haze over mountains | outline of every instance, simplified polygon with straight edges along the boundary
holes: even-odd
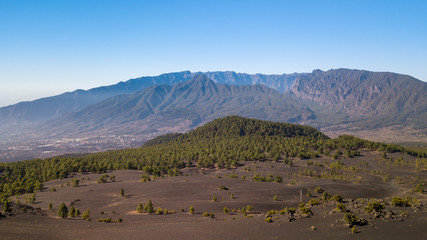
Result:
[[[355,130],[360,129],[378,129],[386,127],[407,129],[427,137],[427,84],[410,76],[393,73],[372,72],[360,70],[337,69],[326,71],[315,70],[311,73],[300,73],[277,75],[249,74],[230,72],[222,72],[192,73],[188,71],[164,74],[156,77],[142,77],[113,85],[91,89],[86,91],[82,90],[0,108],[0,136],[5,144],[15,141],[36,141],[63,138],[88,138],[101,137],[110,139],[109,149],[113,149],[118,136],[131,136],[130,141],[116,147],[125,147],[132,143],[139,144],[155,136],[170,132],[184,132],[219,117],[235,115],[274,121],[308,124],[320,128]],[[98,150],[107,149],[100,144]],[[91,151],[91,147],[84,150]]]
[[[197,75],[194,79],[173,85],[155,85],[131,95],[121,95],[113,97],[88,107],[78,112],[70,114],[49,123],[41,131],[50,131],[59,136],[66,134],[81,135],[85,136],[96,134],[101,131],[105,134],[141,134],[156,131],[160,128],[169,128],[180,124],[182,129],[176,129],[180,131],[187,130],[217,118],[235,114],[255,118],[286,122],[299,122],[314,118],[313,113],[305,106],[289,95],[283,95],[276,91],[263,85],[255,85],[239,86],[214,83],[204,75]]]

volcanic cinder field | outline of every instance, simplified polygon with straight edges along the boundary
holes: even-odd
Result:
[[[426,199],[424,194],[412,191],[415,183],[425,183],[426,173],[423,169],[415,169],[416,158],[399,153],[388,154],[388,158],[397,159],[401,156],[406,163],[397,166],[396,161],[384,160],[379,152],[362,150],[361,155],[353,158],[342,157],[340,174],[332,175],[328,178],[317,178],[313,171],[329,170],[338,161],[326,156],[309,160],[292,158],[293,166],[285,165],[282,160],[275,162],[248,161],[234,169],[201,169],[195,166],[182,169],[182,175],[175,177],[158,177],[150,176],[150,181],[142,181],[144,172],[133,170],[118,170],[100,174],[86,173],[76,173],[68,178],[47,182],[42,191],[36,192],[34,204],[25,204],[31,194],[12,197],[14,210],[11,215],[0,218],[0,239],[7,239],[326,239],[427,239]],[[90,221],[81,218],[81,216],[62,218],[58,217],[57,212],[61,203],[65,203],[69,210],[72,205],[81,212],[90,209]],[[155,212],[151,214],[136,212],[140,202],[144,206],[151,199]],[[412,199],[407,206],[394,206],[391,199],[396,196],[403,197],[408,196]],[[346,211],[358,217],[353,229],[342,219]],[[371,202],[383,203],[384,209],[367,213],[365,207]],[[340,195],[346,210],[340,211],[337,207],[339,201],[335,198],[325,200],[325,191],[329,196]],[[275,180],[279,175],[283,180],[269,182],[255,181],[257,175],[268,178],[270,173]],[[106,183],[97,183],[104,174],[108,175]],[[81,180],[78,185],[73,187],[73,179]],[[109,220],[111,217],[111,222],[99,222],[99,218]],[[24,206],[27,208],[26,213],[18,209]],[[162,214],[157,213],[157,208],[162,208]],[[52,202],[52,209],[48,210],[48,204]],[[190,214],[190,207],[194,207],[194,213]],[[304,209],[309,209],[308,214],[303,213]],[[15,205],[18,199],[21,205]],[[298,206],[300,201],[306,204]]]

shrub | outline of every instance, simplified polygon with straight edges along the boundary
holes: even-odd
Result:
[[[347,209],[346,208],[345,204],[341,203],[338,203],[337,206],[336,210],[340,211],[341,212],[346,212]]]
[[[194,207],[191,206],[189,210],[190,215],[191,214],[194,214]]]
[[[142,175],[141,178],[141,182],[147,182],[151,180],[149,175]]]
[[[212,202],[216,202],[217,201],[217,197],[213,196],[212,198]]]
[[[224,214],[228,214],[229,213],[229,209],[228,208],[224,206],[223,210]]]
[[[228,188],[222,185],[218,188],[221,190],[230,190]]]
[[[351,227],[356,224],[359,220],[360,219],[356,216],[352,214],[348,213],[344,213],[343,218],[344,221],[350,225],[350,227]]]
[[[322,197],[323,200],[326,201],[330,199],[330,195],[325,191],[324,190]]]
[[[417,184],[417,185],[413,187],[413,191],[416,192],[424,193],[422,192],[424,192],[423,188],[423,184],[419,183],[421,184]]]
[[[9,200],[5,200],[4,202],[3,200],[3,211],[6,212],[11,212],[12,208],[11,210],[11,204]]]
[[[265,221],[269,223],[273,222],[272,217],[269,217],[265,218]]]
[[[311,215],[313,214],[311,209],[308,207],[300,207],[299,209],[302,214]]]
[[[112,222],[112,218],[101,218],[97,220],[99,221],[97,222],[101,222],[110,223]]]
[[[316,193],[323,193],[324,191],[322,188],[318,187],[316,187],[315,190]]]
[[[314,206],[319,204],[320,203],[318,199],[314,198],[312,200],[311,198],[307,204],[309,206]]]
[[[289,207],[288,212],[292,215],[296,213],[296,209],[294,208],[290,208]]]
[[[206,213],[203,213],[204,218],[205,217],[209,217],[214,218],[214,214],[212,213],[204,212]]]
[[[393,197],[392,200],[392,205],[395,206],[403,207],[407,206],[407,202],[402,198],[398,197]]]
[[[278,198],[276,194],[273,198],[274,201],[278,201]]]
[[[311,190],[308,190],[307,193],[307,197],[312,197],[312,195]]]
[[[52,203],[50,201],[48,205],[48,210],[52,210]]]
[[[78,179],[74,179],[72,180],[73,184],[72,186],[75,187],[79,187],[80,180]]]
[[[159,206],[156,211],[156,213],[160,215],[163,214],[163,211]]]
[[[110,176],[106,174],[102,175],[97,181],[99,183],[106,183],[107,182],[107,178],[111,177]]]
[[[275,210],[271,210],[266,213],[269,215],[273,215],[279,212]]]
[[[340,195],[336,194],[337,195],[332,196],[330,199],[336,202],[342,202],[342,197]]]
[[[365,212],[368,213],[372,213],[374,211],[378,212],[382,211],[385,207],[384,204],[376,202],[377,201],[371,201],[373,202],[369,202],[368,205],[364,207]]]
[[[391,203],[393,206],[404,207],[405,207],[413,205],[415,202],[415,205],[418,201],[415,199],[410,198],[412,197],[406,196],[405,198],[395,197],[394,196]]]
[[[83,211],[82,218],[82,219],[86,219],[86,220],[90,221],[90,209],[85,210],[87,211]]]

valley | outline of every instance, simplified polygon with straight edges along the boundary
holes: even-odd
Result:
[[[36,158],[44,158],[66,154],[87,153],[141,146],[145,142],[159,135],[174,132],[187,132],[217,118],[234,115],[272,121],[289,122],[313,126],[333,137],[345,134],[349,134],[376,141],[414,145],[427,144],[427,135],[425,122],[427,110],[426,99],[427,84],[409,76],[400,74],[344,69],[333,69],[325,72],[318,70],[308,73],[275,75],[251,74],[228,72],[180,72],[164,74],[153,77],[144,77],[133,79],[113,85],[86,90],[82,90],[0,108],[0,161],[13,161]]]

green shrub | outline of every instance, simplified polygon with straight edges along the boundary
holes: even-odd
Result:
[[[156,211],[156,214],[160,214],[159,215],[163,214],[163,211],[159,206]]]
[[[112,218],[101,218],[97,220],[99,221],[97,222],[101,222],[110,223],[112,222]]]
[[[343,218],[344,221],[350,225],[351,228],[352,226],[357,224],[359,220],[360,219],[356,216],[352,214],[348,213],[344,213]]]
[[[90,218],[90,209],[85,210],[87,211],[83,211],[82,215],[82,219],[87,219],[85,220],[91,221],[89,220]]]
[[[141,178],[141,182],[147,182],[151,180],[150,176],[148,175],[142,175]]]
[[[314,206],[319,204],[320,203],[318,199],[314,198],[312,200],[311,198],[307,204],[309,206]]]
[[[337,194],[333,196],[329,199],[334,201],[337,202],[342,202],[342,197],[339,195]]]
[[[316,187],[315,190],[316,193],[323,193],[324,191],[322,188],[318,187]]]
[[[340,211],[341,212],[346,212],[347,211],[346,207],[344,203],[338,203],[337,206],[336,210]]]
[[[229,213],[229,209],[228,208],[224,206],[223,210],[224,214],[228,214]]]
[[[215,215],[212,213],[204,212],[203,215],[205,217],[209,217],[214,218]]]
[[[330,195],[325,191],[324,190],[322,197],[322,198],[324,201],[328,201],[330,199]]]
[[[296,209],[294,208],[290,208],[289,207],[288,212],[292,215],[296,213]]]
[[[303,214],[311,215],[313,214],[311,209],[308,207],[300,207],[299,209],[302,215]]]
[[[193,209],[195,208],[191,206],[189,210],[190,215],[191,214],[194,214],[195,209]]]
[[[423,184],[419,183],[421,184],[417,184],[417,185],[413,187],[413,191],[416,192],[424,193],[422,192],[424,192],[423,188]]]
[[[267,217],[266,219],[265,217],[265,221],[269,223],[273,222],[272,218],[271,217]]]
[[[392,199],[392,203],[390,203],[394,206],[404,207],[408,206],[406,201],[403,198],[399,197],[393,197]]]
[[[373,202],[369,202],[368,205],[364,207],[365,212],[368,213],[372,213],[374,211],[378,212],[382,211],[385,207],[384,204],[376,202],[377,201],[371,201]]]

